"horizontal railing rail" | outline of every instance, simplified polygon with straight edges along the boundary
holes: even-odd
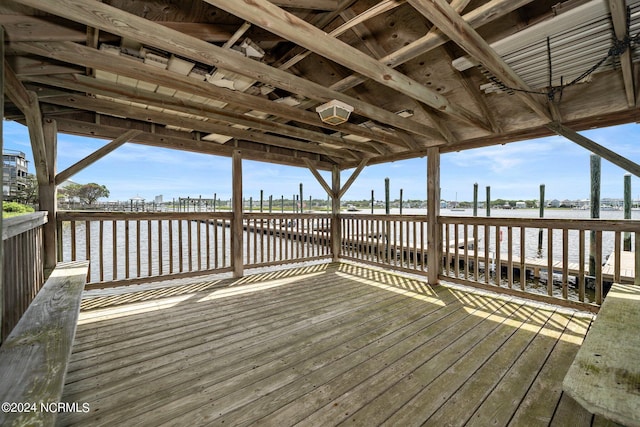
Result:
[[[553,219],[521,218],[449,217],[438,217],[445,240],[461,238],[469,243],[461,247],[444,246],[441,276],[445,279],[524,292],[534,296],[542,295],[566,301],[598,305],[602,303],[605,282],[637,282],[635,273],[640,267],[640,253],[637,249],[640,237],[640,222],[635,220]]]
[[[43,228],[48,219],[47,212],[36,212],[3,219],[2,235],[3,243],[3,278],[2,341],[12,331],[45,282]]]
[[[331,215],[325,214],[287,214],[243,213],[244,240],[244,266],[250,268],[313,260],[326,259],[331,257],[330,233],[331,229]]]
[[[231,271],[232,266],[230,229],[232,213],[156,213],[90,212],[71,211],[58,213],[59,261],[90,260],[89,285],[113,286],[127,282],[137,282],[207,273]]]

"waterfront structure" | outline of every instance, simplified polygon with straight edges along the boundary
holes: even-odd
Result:
[[[28,161],[24,152],[15,150],[4,149],[2,152],[3,154],[3,172],[2,188],[3,200],[12,201],[19,199],[21,194],[27,185],[28,171]]]
[[[560,382],[591,321],[577,322],[554,309],[543,316],[530,304],[450,290],[436,296],[431,286],[458,283],[597,312],[604,298],[603,278],[640,283],[640,232],[636,222],[530,219],[452,217],[440,215],[440,154],[559,134],[638,176],[640,165],[577,133],[586,129],[637,121],[634,29],[640,24],[639,1],[480,0],[476,1],[415,0],[382,2],[322,0],[189,0],[182,2],[68,0],[14,0],[1,3],[3,117],[29,125],[42,214],[32,219],[44,241],[43,257],[7,263],[16,275],[43,260],[47,268],[57,268],[59,258],[69,260],[53,277],[75,268],[74,282],[88,276],[88,289],[190,277],[206,273],[231,273],[234,281],[193,283],[157,292],[172,298],[108,312],[86,313],[72,360],[62,359],[70,371],[64,393],[70,403],[92,395],[101,411],[86,416],[117,424],[137,416],[192,425],[228,416],[231,424],[243,422],[259,406],[264,417],[310,411],[302,422],[348,420],[371,425],[388,421],[427,423],[432,416],[444,425],[458,420],[459,404],[467,405],[469,423],[502,424],[493,418],[501,403],[515,401],[500,418],[505,423],[544,419],[566,425],[591,424],[593,417],[561,390]],[[126,142],[231,157],[232,212],[167,212],[56,212],[56,186]],[[415,216],[341,214],[340,199],[367,165],[427,156],[427,215]],[[244,159],[308,168],[331,198],[331,214],[271,214],[242,211]],[[106,145],[63,171],[56,170],[58,132],[110,140]],[[310,266],[298,275],[284,272],[243,282],[244,270],[311,260],[333,260],[331,272]],[[119,359],[93,365],[106,352],[91,325],[105,321],[110,330],[96,329],[107,344],[134,351]],[[373,269],[354,267],[346,259],[422,275],[426,280],[407,283]],[[527,290],[525,270],[546,270],[546,287]],[[613,234],[613,266],[608,274],[602,264],[604,233]],[[405,309],[417,301],[438,313],[418,330],[411,330],[426,311]],[[529,369],[527,382],[514,360],[562,361]],[[636,251],[630,258],[621,252],[619,242],[626,231],[634,235]],[[332,328],[314,329],[328,322],[354,334],[348,342],[333,340]],[[348,375],[331,363],[357,347]],[[389,297],[406,319],[379,318]],[[136,294],[96,301],[97,305],[144,300],[148,295]],[[335,99],[343,107],[321,117],[314,108]],[[28,297],[34,293],[9,288],[21,280],[2,281],[9,297]],[[532,233],[539,238],[539,258],[531,259],[526,252]],[[270,334],[286,337],[271,348],[253,345]],[[445,389],[451,399],[441,414],[435,406]],[[424,345],[443,356],[418,361]],[[71,345],[76,319],[68,320],[67,338],[59,341]],[[277,359],[253,358],[253,349],[262,354],[279,351]],[[171,307],[186,315],[187,322],[178,326]],[[376,387],[358,388],[367,378],[375,378]],[[387,345],[378,358],[371,344]],[[374,330],[364,330],[374,320],[383,322]],[[78,291],[65,294],[78,305]],[[569,247],[576,247],[576,260],[569,259]],[[458,366],[453,356],[469,353]],[[341,171],[355,169],[343,183]],[[138,334],[129,341],[125,332],[133,330]],[[475,367],[458,376],[461,366]],[[60,247],[66,232],[69,248]],[[32,334],[46,340],[55,334]],[[590,234],[591,253],[584,248]],[[594,271],[584,271],[588,259]]]

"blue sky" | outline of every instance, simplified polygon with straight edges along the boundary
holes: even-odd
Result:
[[[441,197],[446,200],[473,200],[473,183],[479,183],[479,200],[485,200],[485,186],[491,186],[491,199],[538,199],[539,185],[545,183],[547,199],[572,199],[589,197],[589,152],[560,136],[556,136],[441,155]],[[83,183],[95,182],[107,186],[111,193],[110,200],[126,200],[137,195],[149,200],[162,194],[165,201],[180,197],[212,197],[215,192],[220,199],[231,198],[231,160],[227,158],[151,147],[127,143],[71,178],[74,182]],[[369,199],[373,189],[377,199],[384,199],[384,178],[390,177],[392,199],[399,197],[399,189],[404,189],[404,199],[426,199],[426,157],[382,165],[367,166],[345,195],[343,200]],[[324,191],[307,169],[244,160],[243,165],[245,198],[259,198],[260,190],[264,190],[265,200],[269,195],[290,197],[298,193],[299,183],[304,183],[304,197],[326,198]],[[587,131],[584,135],[635,162],[640,164],[640,126],[635,123],[621,126]],[[109,141],[58,134],[58,171],[62,171]],[[33,160],[26,128],[14,122],[4,121],[4,148],[27,152],[32,173]],[[603,159],[601,197],[622,198],[624,170]],[[640,179],[634,176],[632,180],[632,193],[634,200],[640,196]],[[344,171],[341,178],[344,184],[351,171]],[[325,179],[330,183],[330,174],[322,172]]]

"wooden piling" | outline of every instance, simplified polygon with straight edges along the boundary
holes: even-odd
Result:
[[[540,188],[539,209],[539,217],[542,218],[544,217],[545,191],[545,184],[540,184]],[[538,254],[542,254],[543,240],[543,235],[544,231],[540,227],[538,237]]]
[[[263,213],[263,190],[260,190],[260,213]]]
[[[388,216],[390,213],[390,180],[387,176],[387,178],[385,178],[385,212]]]
[[[268,206],[270,207],[268,208],[269,210],[270,215],[272,213],[273,201],[273,197],[271,194],[269,197],[269,204]]]
[[[403,207],[403,189],[400,189],[399,204],[399,211],[400,215],[402,215]]]
[[[590,211],[592,220],[600,217],[600,189],[601,167],[601,157],[593,154],[590,157],[591,192],[591,198],[590,196],[591,204]],[[591,230],[590,235],[589,269],[589,275],[594,276],[596,272],[596,261],[599,265],[602,260],[596,260],[597,245],[596,238],[596,232]]]
[[[631,173],[624,174],[624,219],[631,219],[631,207],[632,203],[631,196]],[[630,232],[625,232],[623,242],[623,251],[631,251],[631,236]]]
[[[473,216],[476,217],[477,217],[478,211],[478,183],[474,183],[473,196]]]
[[[302,213],[304,212],[303,205],[304,201],[303,194],[303,183],[300,183],[299,186],[299,193],[300,209],[300,213]]]
[[[486,189],[486,217],[490,217],[491,204],[490,193],[490,186],[487,186]]]
[[[371,214],[375,213],[374,212],[374,190],[371,190]]]

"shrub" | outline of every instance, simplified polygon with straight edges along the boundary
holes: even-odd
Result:
[[[15,202],[7,202],[3,201],[3,212],[18,213],[29,213],[34,212],[34,209],[28,206]]]

